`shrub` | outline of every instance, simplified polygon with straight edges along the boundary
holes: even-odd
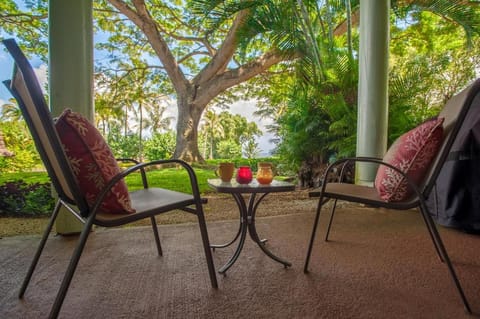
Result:
[[[171,131],[164,133],[154,133],[150,139],[145,142],[144,149],[144,154],[147,160],[150,161],[161,159],[167,159],[172,157],[175,149],[176,139],[175,132]]]
[[[34,183],[28,184],[22,180],[13,181],[7,182],[0,186],[0,216],[37,216],[50,214],[54,206],[54,200],[51,193],[51,187],[49,183]]]
[[[29,133],[22,122],[0,122],[0,129],[3,133],[6,148],[15,154],[11,157],[0,157],[0,173],[11,172],[20,172],[37,168],[42,166],[38,152],[37,152],[33,141]]]

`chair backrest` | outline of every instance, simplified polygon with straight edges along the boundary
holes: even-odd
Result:
[[[432,190],[438,176],[449,154],[453,144],[463,123],[469,112],[480,112],[480,79],[477,79],[470,85],[447,101],[439,116],[444,118],[443,126],[444,130],[444,141],[436,157],[433,162],[429,172],[427,175],[423,185],[423,195],[427,198]]]
[[[50,112],[48,108],[39,83],[33,69],[24,54],[13,39],[8,39],[2,41],[5,46],[12,56],[14,60],[14,68],[13,75],[11,80],[4,81],[4,83],[17,101],[20,109],[33,138],[37,149],[59,198],[69,203],[77,206],[81,215],[86,216],[88,215],[89,208],[85,199],[80,190],[58,135]]]

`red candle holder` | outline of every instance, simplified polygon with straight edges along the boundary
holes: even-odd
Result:
[[[250,167],[248,166],[240,166],[237,172],[236,181],[240,184],[247,184],[251,182],[253,178],[252,171]]]

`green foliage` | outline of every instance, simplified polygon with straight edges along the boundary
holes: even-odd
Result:
[[[5,184],[0,185],[0,216],[33,216],[49,214],[52,210],[54,206],[54,200],[51,194],[51,188],[49,183],[28,183],[22,180],[17,180],[4,183]]]
[[[251,139],[247,141],[246,140],[244,148],[243,155],[248,158],[253,158],[258,157],[258,155],[260,151],[258,145],[258,143],[253,139]]]
[[[147,171],[149,186],[154,187],[160,187],[182,192],[191,193],[191,188],[188,175],[186,171],[180,167],[176,168],[163,168],[156,170]],[[207,179],[216,177],[213,169],[195,168],[195,171],[199,185],[200,193],[212,192],[211,188],[207,185]],[[128,175],[125,180],[130,191],[143,188],[143,185],[139,173]]]
[[[330,70],[324,69],[324,81],[316,82],[314,86],[297,83],[290,94],[288,107],[283,115],[278,119],[279,129],[278,135],[282,138],[276,152],[286,160],[287,165],[293,170],[298,169],[302,161],[308,160],[320,163],[325,163],[331,155],[344,156],[354,155],[356,142],[356,86],[357,70],[351,64],[343,72],[344,65],[338,62],[344,61],[344,55],[336,53],[337,62],[330,64]],[[351,79],[346,82],[346,78]]]
[[[175,149],[176,138],[174,131],[170,131],[165,133],[156,133],[149,139],[145,143],[144,148],[144,152],[146,160],[151,161],[158,159],[166,159],[171,158]]]
[[[19,172],[41,167],[41,163],[40,158],[30,134],[29,134],[22,119],[19,121],[8,121],[0,122],[0,130],[3,134],[5,145],[8,150],[15,155],[11,157],[0,157],[0,173],[11,172]]]
[[[116,158],[129,158],[138,159],[140,152],[140,142],[138,136],[133,134],[122,135],[118,126],[112,128],[107,134],[106,140]]]
[[[463,29],[429,12],[414,12],[410,17],[410,25],[406,28],[392,28],[391,56],[391,68],[389,86],[389,144],[393,142],[399,135],[438,113],[439,109],[444,105],[446,101],[476,77],[475,71],[480,68],[480,59],[476,53],[480,47],[480,40],[477,36],[470,39],[470,46],[465,45],[465,34]]]
[[[248,122],[245,117],[237,114],[232,114],[226,111],[223,111],[217,114],[212,110],[208,110],[203,119],[203,124],[200,129],[200,134],[203,144],[204,156],[210,159],[217,158],[230,158],[241,157],[243,153],[247,153],[251,156],[252,150],[249,150],[255,142],[255,138],[262,133],[259,129],[255,122]]]
[[[291,88],[284,111],[278,118],[278,126],[274,128],[281,141],[276,151],[293,170],[303,161],[325,162],[330,156],[342,157],[355,154],[356,138],[356,103],[358,75],[354,52],[358,52],[358,32],[352,28],[350,34],[332,37],[332,31],[343,21],[349,21],[348,11],[344,4],[351,3],[351,10],[358,10],[358,1],[323,3],[317,10],[307,6],[309,15],[304,13],[301,20],[305,33],[307,46],[304,55],[298,64],[296,82]],[[480,68],[480,60],[475,52],[479,49],[480,18],[478,5],[466,5],[461,1],[410,1],[408,7],[396,0],[394,7],[395,13],[392,17],[389,99],[389,143],[404,132],[438,112],[440,106],[473,79]],[[267,101],[279,101],[275,89],[264,95]]]
[[[47,16],[48,1],[44,0],[1,0],[0,5],[0,36],[9,37],[15,37],[19,40],[20,45],[26,54],[34,54],[41,57],[46,61],[47,53],[47,43],[46,39],[48,34]]]
[[[0,176],[0,185],[4,184],[10,181],[20,181],[24,180],[26,182],[30,184],[38,183],[41,184],[50,183],[50,180],[47,173],[45,171],[42,171],[38,172],[24,172],[6,173],[2,173]]]
[[[227,140],[223,140],[218,143],[217,144],[217,150],[216,154],[218,157],[227,159],[241,157],[242,153],[241,146],[235,141],[231,139]]]

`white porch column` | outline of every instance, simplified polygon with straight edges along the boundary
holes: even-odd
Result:
[[[358,114],[357,131],[357,156],[382,157],[386,151],[388,122],[388,67],[389,45],[389,21],[390,1],[383,1],[363,0],[360,4],[360,37],[359,70]],[[371,184],[374,180],[376,172],[376,167],[368,164],[359,164],[356,168],[356,174],[355,179],[357,184]]]
[[[94,113],[93,94],[93,27],[92,0],[49,0],[49,84],[50,108],[54,116],[57,116],[67,107],[84,115],[92,121]],[[81,231],[81,223],[67,212],[61,211],[56,221],[56,231],[61,234],[75,233]]]

